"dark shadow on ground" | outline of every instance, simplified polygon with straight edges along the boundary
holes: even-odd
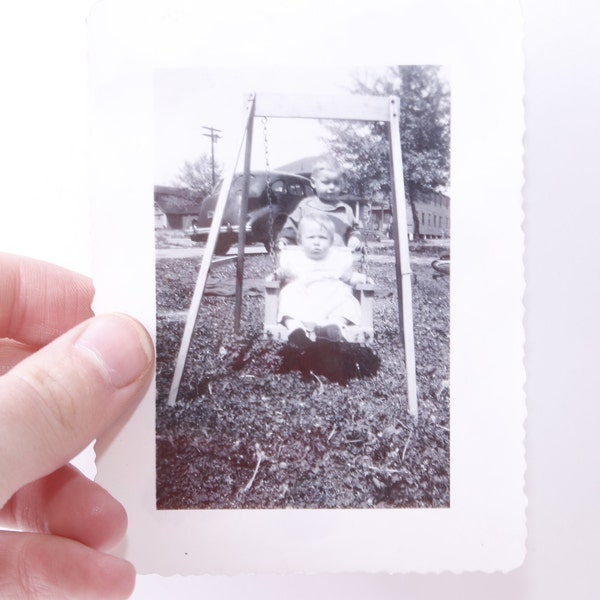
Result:
[[[285,373],[293,371],[299,371],[308,378],[313,374],[325,376],[330,380],[344,385],[351,379],[374,376],[380,367],[381,361],[371,348],[355,344],[318,341],[307,349],[300,351],[288,345],[284,346],[281,351],[283,360],[280,372]]]

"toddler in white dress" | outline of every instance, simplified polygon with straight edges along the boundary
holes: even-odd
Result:
[[[315,338],[338,342],[343,339],[346,326],[360,322],[360,304],[353,294],[351,286],[368,281],[366,275],[354,271],[352,252],[346,247],[333,245],[334,235],[334,226],[327,215],[314,214],[303,217],[298,226],[299,246],[289,246],[281,252],[277,277],[286,282],[280,291],[278,320],[289,329],[288,341],[297,348],[307,348],[311,343],[312,332]]]

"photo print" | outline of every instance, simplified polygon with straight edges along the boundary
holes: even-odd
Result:
[[[125,3],[98,3],[90,20],[90,181],[93,215],[95,311],[129,313],[146,325],[156,343],[156,378],[132,417],[96,443],[97,479],[128,510],[128,535],[116,552],[134,563],[139,572],[164,575],[322,573],[426,573],[511,570],[523,563],[526,545],[524,344],[523,311],[523,66],[520,3],[439,1],[340,10],[320,4],[318,21],[311,10],[246,4],[235,13],[215,4],[209,17],[200,4],[157,3],[143,19]],[[335,46],[325,32],[336,31]]]
[[[156,162],[155,199],[157,366],[156,425],[156,500],[158,509],[229,509],[442,508],[450,506],[450,375],[449,370],[450,194],[450,81],[443,65],[399,65],[379,68],[293,69],[220,69],[161,71],[155,73]],[[247,139],[239,125],[247,94],[271,81],[291,90],[276,97],[289,113],[305,101],[307,81],[327,106],[329,119],[309,103],[301,119],[250,115],[251,141],[246,219],[241,214]],[[398,120],[401,146],[395,149],[401,172],[393,173],[391,122],[378,120],[379,112],[365,108],[365,120],[344,118],[349,100],[378,97],[386,112],[390,97],[402,98]],[[402,302],[412,303],[411,341],[416,373],[407,373]],[[199,304],[191,308],[202,261],[211,261]],[[221,223],[213,224],[223,186],[228,186]],[[241,273],[238,247],[240,224],[246,222]],[[212,226],[219,232],[212,249],[208,239]],[[227,182],[227,163],[235,162],[233,179]],[[181,349],[186,325],[191,333],[188,345]],[[256,92],[257,110],[268,92]],[[179,382],[173,382],[177,363],[182,370]],[[408,402],[411,376],[415,400]],[[398,205],[405,214],[395,219]]]

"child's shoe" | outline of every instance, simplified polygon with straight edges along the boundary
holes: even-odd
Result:
[[[336,324],[327,324],[329,325],[315,327],[315,337],[319,340],[324,340],[332,342],[338,342],[342,341],[343,337],[342,330],[340,326]]]
[[[307,349],[312,343],[306,332],[303,328],[299,327],[290,332],[288,336],[288,341],[291,346],[298,349],[303,350]]]

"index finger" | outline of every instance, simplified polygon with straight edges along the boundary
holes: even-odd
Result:
[[[0,338],[9,338],[35,348],[42,347],[77,324],[92,316],[91,304],[94,293],[91,279],[55,265],[32,259],[4,253],[0,253]]]

